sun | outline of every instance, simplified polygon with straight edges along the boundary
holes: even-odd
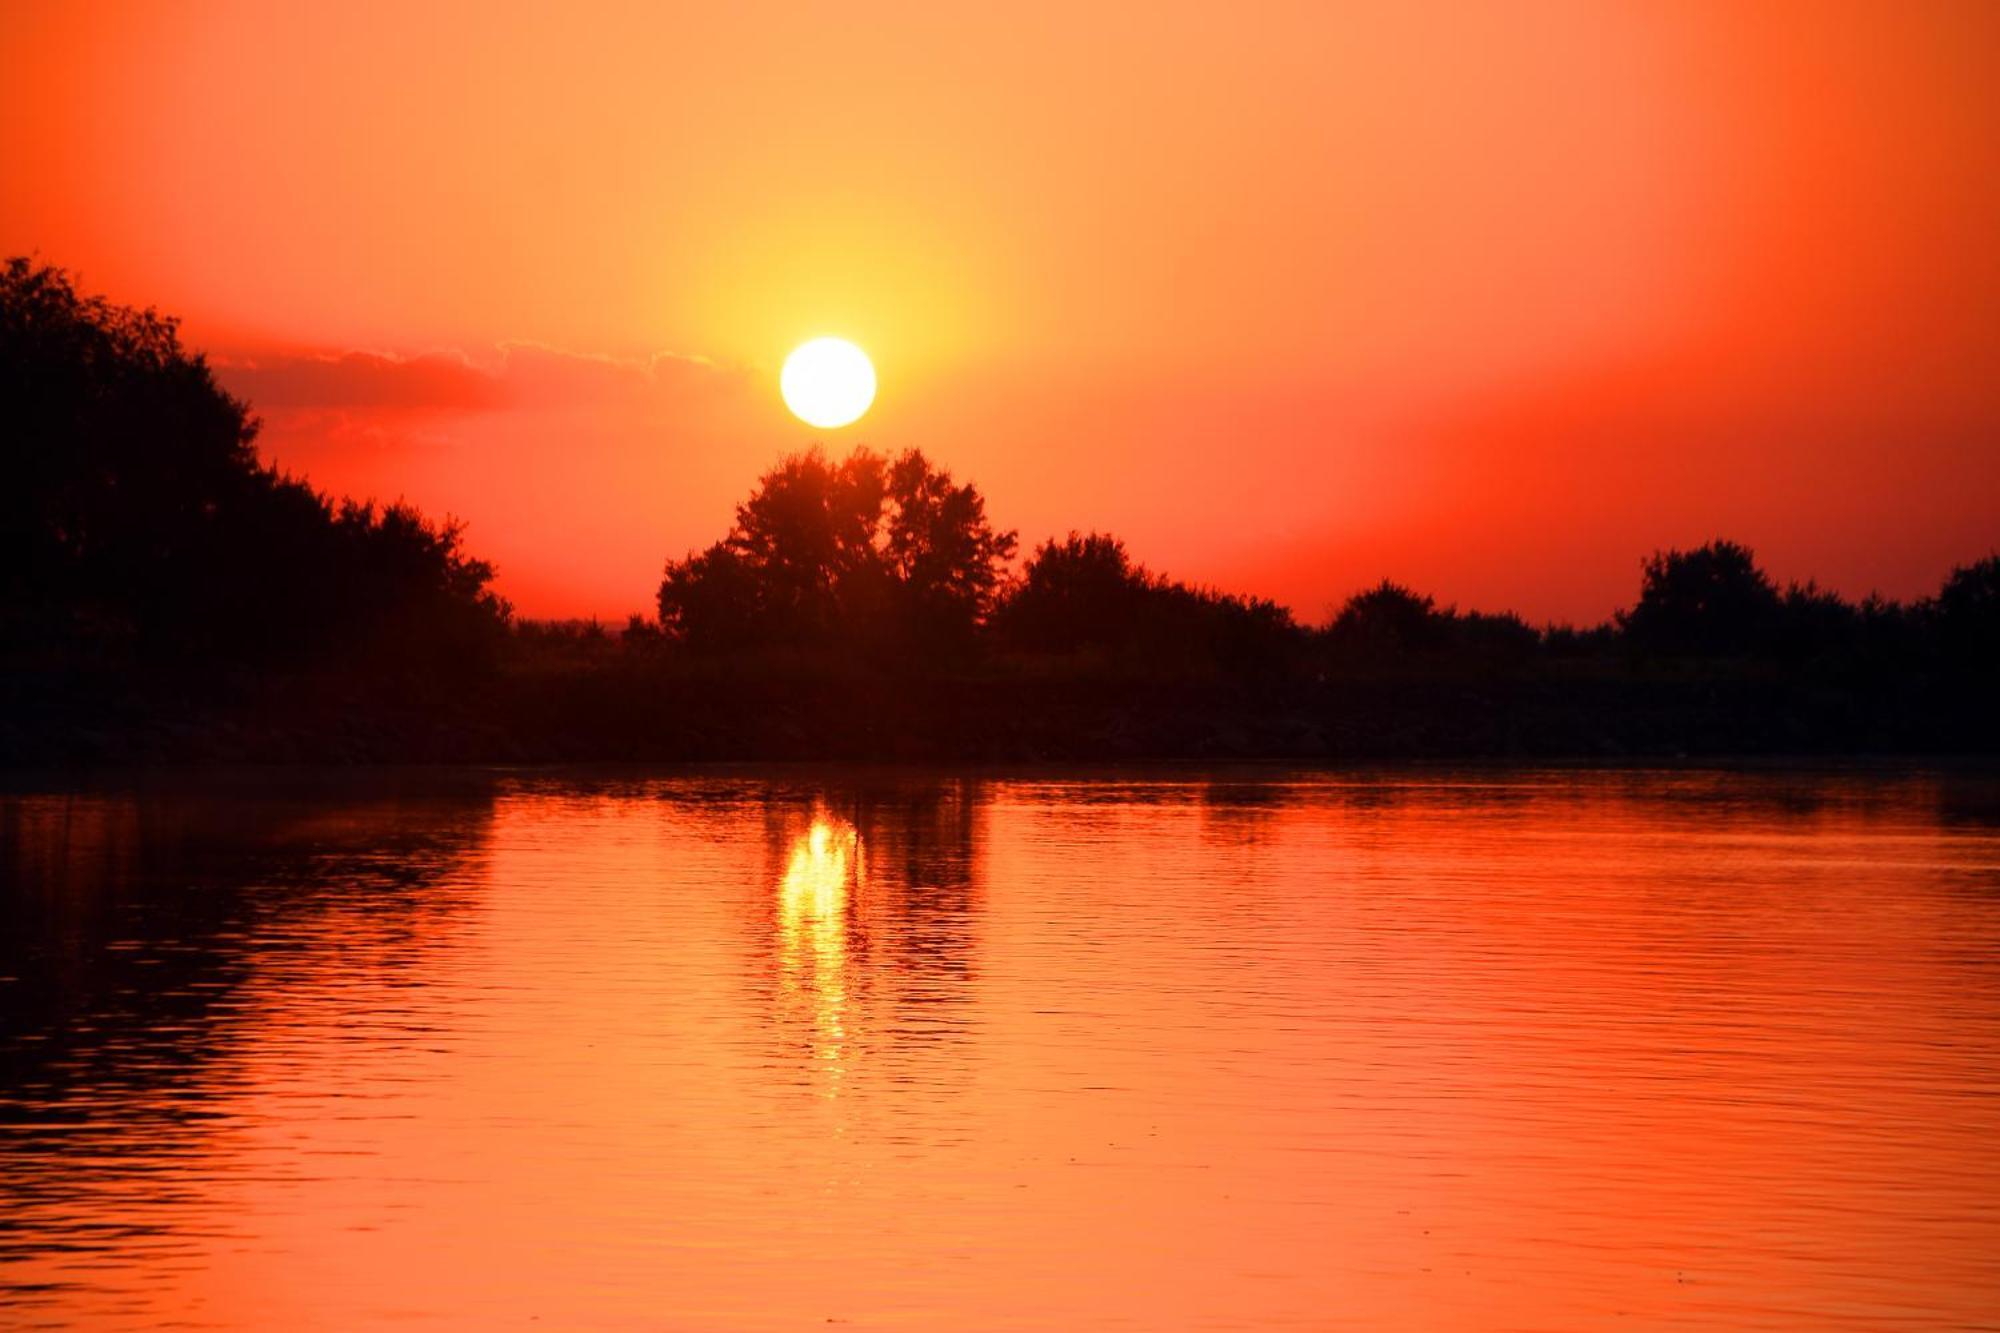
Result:
[[[780,378],[781,393],[791,412],[811,426],[828,429],[849,425],[867,412],[876,395],[876,375],[868,356],[854,343],[835,337],[820,337],[798,346],[786,359]]]

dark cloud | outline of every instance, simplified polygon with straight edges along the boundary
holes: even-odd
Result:
[[[361,352],[336,352],[213,358],[215,372],[224,385],[263,412],[317,409],[361,409],[475,411],[501,406],[506,398],[497,377],[459,357],[440,354],[400,357]]]
[[[489,366],[456,352],[403,356],[357,351],[286,352],[214,356],[211,361],[220,381],[262,413],[288,413],[330,410],[472,412],[514,407],[550,407],[697,395],[736,383],[742,376],[698,358],[663,354],[640,360],[573,353],[536,344],[505,344]]]

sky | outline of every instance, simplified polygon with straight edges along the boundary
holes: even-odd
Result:
[[[921,450],[986,492],[990,513],[1032,545],[1073,529],[1114,531],[1155,570],[1281,600],[1309,620],[1385,576],[1465,607],[1588,623],[1631,601],[1644,554],[1722,536],[1749,543],[1776,577],[1907,598],[2000,542],[2000,4],[1899,0],[1162,5],[1016,4],[117,5],[0,3],[0,249],[68,267],[88,290],[168,312],[263,420],[264,454],[325,489],[455,515],[524,615],[617,617],[650,608],[663,561],[715,541],[762,470],[808,444]],[[881,395],[854,427],[817,432],[786,414],[776,384],[785,352],[818,334],[848,336],[875,358]]]

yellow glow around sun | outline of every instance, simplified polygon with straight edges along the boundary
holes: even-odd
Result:
[[[812,426],[829,429],[845,426],[859,419],[872,404],[876,391],[876,376],[870,360],[858,346],[841,338],[823,337],[806,342],[794,350],[785,362],[779,383],[785,403],[794,414]]]

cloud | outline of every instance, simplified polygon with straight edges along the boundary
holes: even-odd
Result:
[[[248,400],[256,411],[273,412],[340,409],[480,411],[503,405],[503,387],[497,378],[460,355],[434,354],[406,357],[357,351],[266,354],[252,357],[212,357],[211,364],[224,386]]]
[[[389,460],[414,449],[447,449],[459,439],[446,417],[421,415],[362,406],[349,408],[306,407],[276,410],[266,415],[259,439],[260,450],[269,456],[275,444],[283,456],[276,460],[288,468],[316,469],[330,460],[379,458]]]
[[[271,351],[213,356],[210,360],[221,383],[266,415],[339,411],[468,413],[520,408],[550,408],[633,403],[662,398],[680,401],[731,388],[743,380],[743,372],[723,368],[700,357],[663,353],[641,358],[621,358],[569,351],[533,343],[506,343],[483,362],[459,350],[409,355],[353,350]]]
[[[682,399],[738,384],[744,373],[725,368],[702,357],[661,352],[641,359],[575,353],[537,343],[518,342],[502,344],[498,377],[521,401],[542,405],[565,405],[609,400],[624,401],[664,397]]]

